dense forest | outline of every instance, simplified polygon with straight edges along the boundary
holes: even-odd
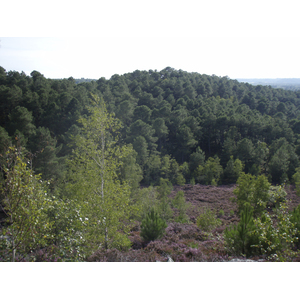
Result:
[[[48,192],[57,199],[52,203],[56,208],[72,203],[71,199],[84,198],[89,187],[81,179],[86,176],[92,186],[96,172],[92,167],[87,174],[84,165],[89,159],[87,153],[96,153],[89,157],[111,176],[105,181],[102,172],[98,181],[107,182],[114,177],[107,192],[114,191],[111,200],[118,195],[117,207],[122,207],[123,215],[111,215],[111,220],[115,218],[127,220],[125,216],[141,221],[149,207],[139,214],[134,205],[128,204],[130,211],[123,208],[128,198],[138,203],[145,196],[137,195],[140,186],[149,191],[156,185],[159,199],[165,199],[164,193],[171,185],[202,184],[215,186],[236,183],[242,174],[259,178],[263,175],[273,185],[292,183],[299,166],[300,146],[300,92],[240,82],[229,78],[187,72],[169,67],[162,70],[136,71],[122,75],[114,75],[109,79],[101,78],[97,80],[73,79],[48,79],[36,70],[28,76],[24,72],[8,71],[0,66],[0,159],[3,176],[2,183],[6,181],[9,168],[4,168],[8,161],[15,162],[19,159],[26,162],[26,166],[18,165],[23,172],[28,172],[40,182],[48,182]],[[126,243],[116,229],[113,243],[110,247]],[[107,226],[104,226],[105,248],[110,248],[107,244]],[[56,223],[65,233],[69,225]],[[92,215],[91,208],[86,208],[85,215]],[[97,195],[103,198],[104,187]],[[93,236],[92,230],[86,235]],[[104,165],[104,155],[108,161]],[[74,206],[73,213],[79,208]],[[97,160],[103,154],[103,160]],[[83,203],[77,202],[81,208]]]
[[[290,180],[299,164],[300,104],[300,92],[295,92],[237,82],[226,77],[208,76],[167,68],[161,71],[137,71],[120,76],[116,74],[108,80],[102,77],[98,80],[76,84],[73,78],[58,80],[47,79],[37,71],[33,71],[30,76],[16,72],[7,72],[1,67],[0,88],[1,114],[0,118],[1,134],[1,150],[8,140],[18,135],[21,142],[35,157],[32,161],[33,169],[43,174],[44,178],[58,178],[63,175],[64,159],[72,150],[69,146],[70,136],[79,129],[77,120],[86,113],[91,93],[103,98],[109,112],[114,114],[122,123],[120,143],[131,144],[136,152],[136,159],[143,173],[142,185],[157,184],[160,177],[170,179],[173,184],[184,182],[188,183],[194,178],[195,182],[211,183],[214,178],[218,184],[232,181],[226,168],[231,156],[243,163],[245,172],[256,175],[265,173],[272,182],[281,183],[285,180]],[[213,164],[221,172],[209,175],[204,172],[207,163]]]

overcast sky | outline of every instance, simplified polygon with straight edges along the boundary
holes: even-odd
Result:
[[[28,75],[35,69],[48,78],[97,78],[104,77],[109,78],[114,74],[122,74],[136,70],[160,70],[168,66],[186,71],[235,78],[300,78],[300,37],[297,1],[267,1],[263,0],[243,1],[230,0],[190,1],[161,0],[157,1],[94,1],[86,0],[79,4],[68,1],[53,1],[42,7],[39,1],[5,3],[0,22],[0,65],[7,70],[23,71]]]

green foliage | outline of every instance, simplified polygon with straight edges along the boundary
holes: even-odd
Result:
[[[159,202],[157,207],[160,217],[166,222],[170,221],[173,217],[173,211],[171,208],[171,199],[169,196],[173,188],[172,184],[166,179],[161,178],[160,180],[160,184],[157,188]]]
[[[237,255],[243,254],[250,255],[252,250],[251,246],[255,243],[251,234],[254,229],[253,214],[253,209],[250,205],[246,205],[241,213],[240,222],[236,225],[232,226],[229,228],[227,227],[224,232],[224,237],[226,245],[226,248],[228,251]]]
[[[216,215],[215,211],[211,210],[212,209],[205,208],[203,212],[197,217],[196,223],[199,228],[206,232],[210,232],[211,231],[217,227],[221,225],[221,220],[218,219]]]
[[[258,239],[258,243],[254,247],[258,248],[260,253],[269,255],[275,253],[291,248],[296,240],[297,240],[296,236],[297,230],[290,218],[290,214],[288,208],[287,201],[284,201],[279,204],[279,208],[275,209],[276,222],[273,222],[269,214],[265,212],[261,219],[259,217],[255,222],[255,226],[256,228],[253,233]]]
[[[221,165],[220,164],[220,159],[217,157],[213,158],[209,157],[207,161],[205,162],[204,166],[200,165],[198,167],[195,172],[196,172],[196,176],[200,182],[204,181],[207,185],[211,184],[212,185],[216,185],[218,184],[223,173],[223,169]]]
[[[167,220],[173,220],[173,212],[184,211],[183,197],[169,199],[168,187],[159,178],[166,180],[175,185],[202,183],[216,185],[221,183],[233,183],[237,180],[238,186],[235,192],[240,216],[247,205],[252,206],[255,229],[253,252],[276,251],[278,243],[286,243],[278,236],[274,238],[275,225],[285,226],[279,219],[279,212],[265,216],[265,207],[279,209],[286,197],[283,186],[270,187],[267,179],[280,183],[294,179],[297,191],[300,195],[299,142],[300,125],[299,93],[275,89],[268,86],[254,86],[231,80],[227,77],[209,76],[167,68],[161,71],[137,71],[120,76],[115,74],[110,80],[102,79],[77,84],[73,78],[57,80],[47,79],[36,70],[29,76],[13,71],[7,72],[0,66],[0,158],[3,169],[6,163],[6,150],[14,143],[32,153],[26,160],[26,171],[19,165],[20,172],[28,176],[42,172],[41,179],[51,179],[51,189],[58,198],[48,197],[44,209],[49,219],[49,232],[45,243],[53,241],[63,249],[60,254],[64,258],[80,260],[80,254],[72,256],[72,252],[87,254],[101,244],[110,247],[128,248],[130,244],[126,232],[132,219],[141,221],[152,207]],[[90,108],[90,92],[103,97],[103,101],[98,102],[98,109]],[[161,185],[162,189],[149,188],[136,191],[140,183],[144,185]],[[40,245],[28,242],[28,248],[17,249],[19,253]],[[38,191],[41,183],[36,178],[33,184]],[[297,229],[297,214],[290,218]],[[32,196],[23,183],[23,194]],[[268,242],[272,244],[271,250],[266,250]],[[259,234],[263,234],[264,238],[257,239]],[[70,168],[65,178],[66,167]],[[120,121],[113,118],[114,113]],[[23,155],[20,160],[25,163]],[[75,138],[72,144],[72,134]]]
[[[223,209],[220,209],[218,215],[220,216],[224,216],[224,214],[225,214]]]
[[[276,220],[276,224],[272,219],[270,215],[266,212],[260,217],[254,220],[254,229],[252,233],[251,233],[255,240],[255,243],[251,246],[255,249],[257,249],[259,254],[264,254],[269,255],[280,252],[287,249],[290,249],[296,239],[295,234],[296,234],[296,230],[293,223],[291,222],[286,201],[280,203],[279,208],[275,210]]]
[[[159,217],[158,213],[153,209],[151,209],[151,210],[146,216],[143,220],[141,226],[141,237],[146,241],[152,241],[157,239],[161,237],[164,233],[165,229],[167,225],[165,221]]]
[[[287,173],[289,166],[290,162],[289,159],[289,155],[287,151],[282,147],[278,149],[271,159],[269,163],[270,174],[271,174],[273,180],[282,183],[284,183],[284,181],[287,177]]]
[[[56,147],[57,145],[57,141],[54,137],[53,139],[48,128],[38,127],[32,137],[28,143],[28,147],[32,154],[31,159],[32,168],[37,172],[41,173],[43,179],[50,180],[50,179],[56,183],[61,180],[64,174],[64,158],[57,156],[60,151],[62,147],[62,143],[60,147]]]
[[[195,184],[195,178],[193,176],[190,181],[190,183],[193,187]]]
[[[299,166],[296,170],[296,173],[292,176],[294,177],[292,177],[296,187],[296,192],[299,197],[300,195],[300,168]]]
[[[102,100],[95,96],[92,96],[95,102],[94,106],[89,109],[90,114],[87,118],[82,118],[78,121],[82,126],[81,133],[74,137],[74,141],[76,148],[68,161],[69,168],[68,181],[66,185],[66,195],[76,203],[75,207],[80,209],[81,213],[87,221],[85,225],[81,225],[78,230],[85,241],[86,245],[85,253],[88,255],[102,245],[106,248],[116,246],[117,241],[125,241],[127,240],[119,237],[121,233],[126,235],[129,229],[128,225],[130,213],[133,207],[130,198],[130,187],[126,182],[120,183],[118,176],[123,163],[121,159],[130,155],[131,148],[117,145],[117,131],[120,127],[119,122],[108,113]]]
[[[158,209],[158,202],[159,204],[157,189],[152,186],[151,186],[147,188],[143,188],[136,190],[133,196],[136,205],[136,209],[133,219],[141,222],[146,216],[149,211],[153,208],[157,211]]]
[[[120,181],[123,182],[127,182],[131,188],[132,191],[137,189],[143,177],[141,168],[136,162],[137,153],[133,150],[131,145],[128,146],[129,151],[127,156],[122,157],[121,160],[122,163],[120,167]]]
[[[247,172],[249,172],[250,168],[253,163],[253,162],[255,155],[254,150],[254,146],[251,140],[247,138],[244,138],[237,143],[236,153],[237,159],[238,159],[244,164],[246,173]]]
[[[292,212],[290,218],[291,223],[293,224],[296,231],[295,237],[296,239],[295,244],[296,242],[299,247],[300,241],[300,205],[298,205]]]
[[[179,173],[176,178],[176,183],[177,185],[181,185],[181,186],[185,184],[186,181],[185,180],[184,176],[180,173]]]
[[[52,224],[51,231],[53,237],[52,242],[54,244],[58,247],[58,255],[65,261],[79,261],[83,260],[84,256],[84,250],[86,241],[82,233],[82,227],[87,226],[87,222],[88,220],[82,212],[81,207],[77,205],[76,201],[74,201],[67,199],[62,200],[52,195],[51,207],[50,205],[48,212],[48,216]]]
[[[255,86],[231,80],[226,77],[211,76],[172,69],[157,71],[140,71],[114,76],[108,80],[101,78],[96,81],[76,80],[72,78],[57,80],[47,79],[37,71],[33,71],[29,77],[25,73],[7,72],[2,68],[0,88],[0,125],[8,134],[10,139],[18,135],[18,142],[35,154],[33,146],[37,141],[36,129],[43,128],[49,130],[50,136],[48,148],[36,156],[34,169],[42,171],[44,178],[52,177],[57,179],[51,184],[58,184],[64,173],[64,160],[60,158],[71,153],[72,147],[67,146],[71,128],[81,116],[87,115],[90,98],[89,92],[102,96],[109,112],[115,114],[123,126],[120,130],[120,144],[131,143],[137,153],[136,160],[143,172],[142,184],[159,184],[159,178],[167,178],[174,184],[183,184],[185,179],[187,183],[194,177],[197,182],[209,184],[229,183],[235,181],[241,168],[232,164],[238,159],[243,163],[245,172],[257,176],[263,173],[279,184],[290,180],[299,164],[300,148],[298,144],[299,126],[299,93],[285,90],[273,89],[269,86]],[[205,159],[213,158],[217,155],[220,159],[220,164],[225,170],[223,177],[218,175],[219,171],[215,169],[212,175],[207,168],[203,171],[199,166],[205,167]],[[165,155],[175,158],[180,170],[173,173],[177,169],[175,162],[169,170],[169,175],[165,177],[162,173],[163,164],[162,160]],[[180,169],[184,163],[188,163],[189,171]],[[0,137],[7,141],[7,135],[0,132]],[[55,149],[50,138],[56,139]]]
[[[227,163],[226,167],[224,171],[224,177],[226,182],[229,183],[235,183],[241,174],[243,170],[244,166],[241,160],[238,159],[234,160],[233,157],[232,155]]]
[[[6,151],[11,144],[11,140],[7,132],[4,128],[0,126],[0,153],[2,153],[6,152]]]
[[[280,185],[278,186],[270,186],[269,191],[269,197],[268,206],[271,207],[279,207],[280,202],[282,202],[286,201],[287,192],[284,190],[284,185]]]
[[[27,167],[26,159],[22,153],[22,149],[18,149],[10,147],[6,153],[5,159],[5,163],[2,167],[2,172],[6,173],[0,188],[0,193],[6,218],[7,226],[2,229],[2,235],[7,236],[8,248],[11,252],[11,260],[15,262],[16,254],[27,255],[33,250],[47,245],[47,241],[52,240],[51,229],[52,225],[47,215],[51,201],[47,196],[46,188],[42,182],[40,175],[34,175],[32,171]]]
[[[261,175],[257,177],[253,175],[249,174],[242,173],[240,177],[238,178],[237,183],[237,188],[233,192],[236,196],[236,200],[238,207],[239,215],[243,211],[244,207],[250,205],[252,206],[254,215],[256,216],[263,212],[270,198],[269,192],[270,184],[265,176]]]
[[[267,256],[291,249],[295,241],[297,241],[297,230],[293,221],[288,210],[287,202],[285,201],[279,203],[279,207],[274,210],[274,215],[272,216],[266,211],[262,212],[260,216],[254,218],[253,209],[249,204],[245,206],[241,213],[241,217],[238,224],[230,228],[226,228],[224,232],[224,236],[227,250],[231,253],[238,255],[244,254],[248,256],[253,255],[267,255]]]
[[[176,209],[177,209],[179,214],[178,215],[175,219],[175,222],[184,223],[188,223],[189,219],[189,218],[186,212],[187,212],[187,209],[191,206],[187,204],[184,196],[184,192],[182,191],[178,191],[176,195],[172,200],[172,206]]]
[[[10,121],[9,130],[10,135],[12,135],[18,130],[24,135],[27,137],[34,133],[36,128],[34,124],[32,124],[33,119],[32,112],[28,111],[28,109],[24,107],[18,106],[12,110],[12,111],[9,116]]]

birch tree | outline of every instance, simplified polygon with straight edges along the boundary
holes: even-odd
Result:
[[[93,104],[89,109],[89,116],[80,118],[78,121],[81,125],[81,132],[74,137],[75,148],[68,162],[69,170],[68,182],[66,188],[67,193],[72,200],[80,210],[83,222],[81,229],[82,239],[85,244],[86,254],[91,253],[100,247],[108,248],[113,247],[127,247],[130,245],[129,240],[126,235],[128,231],[129,220],[131,205],[129,196],[130,194],[130,187],[126,181],[121,183],[118,177],[122,163],[122,158],[129,155],[132,148],[119,145],[117,135],[121,123],[115,117],[107,112],[104,101],[93,94]]]

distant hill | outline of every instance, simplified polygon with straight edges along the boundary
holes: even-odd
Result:
[[[75,79],[75,83],[77,84],[81,83],[86,82],[96,81],[98,79],[92,79],[82,78],[80,79]]]
[[[288,90],[292,90],[297,91],[295,90],[300,90],[300,78],[239,78],[235,80],[237,80],[240,82],[246,82],[253,85],[268,85],[274,88],[280,88]]]

